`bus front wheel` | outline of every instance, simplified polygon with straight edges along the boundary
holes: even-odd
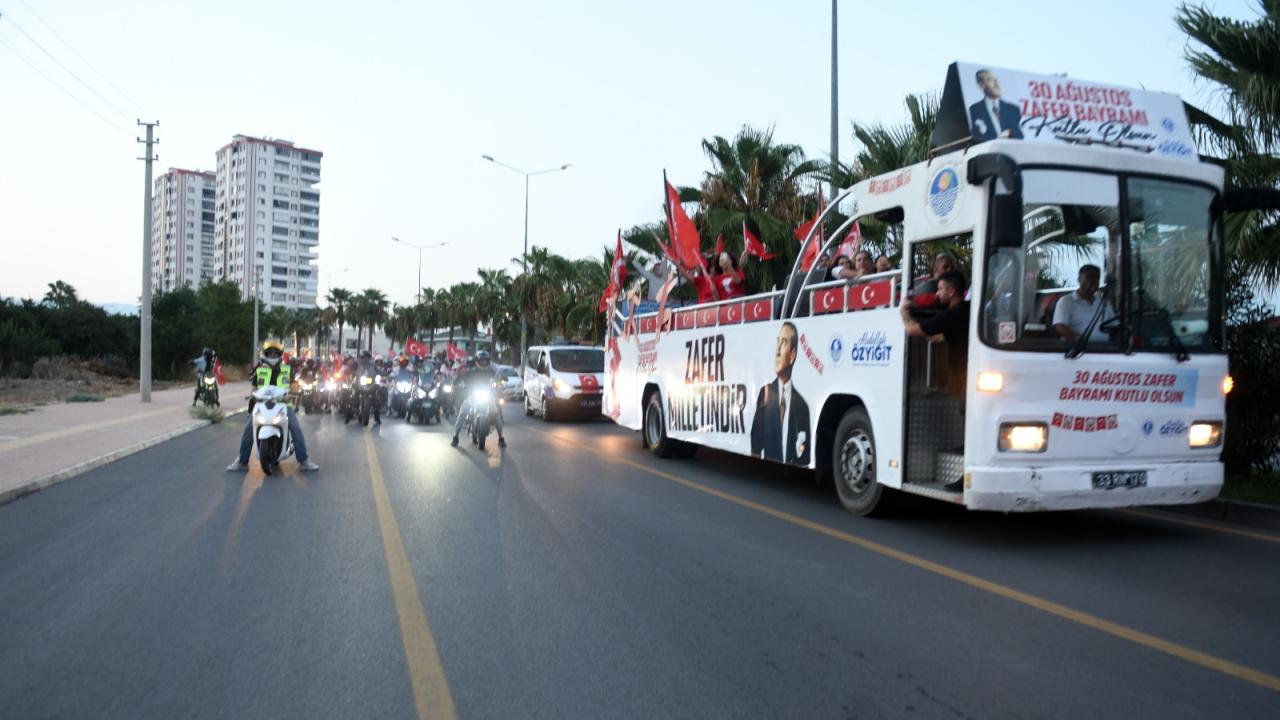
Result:
[[[880,515],[888,511],[893,491],[876,481],[876,453],[874,436],[871,423],[863,408],[855,407],[846,412],[837,428],[833,445],[832,474],[840,501],[849,512],[864,516]]]

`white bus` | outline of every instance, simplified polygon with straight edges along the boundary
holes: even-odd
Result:
[[[983,510],[1030,511],[1201,502],[1217,496],[1224,480],[1220,454],[1230,379],[1224,345],[1223,214],[1276,202],[1266,192],[1223,193],[1223,170],[1198,158],[1182,104],[1176,96],[957,63],[950,66],[930,160],[846,188],[838,204],[850,220],[828,236],[824,253],[837,246],[854,220],[886,222],[901,244],[901,269],[847,281],[824,282],[824,269],[795,270],[783,291],[629,318],[616,311],[606,350],[604,413],[620,425],[641,431],[643,444],[658,455],[689,454],[700,445],[830,473],[844,507],[861,515],[883,510],[898,490]],[[967,329],[951,337],[908,337],[900,305],[928,288],[913,276],[942,248],[950,248],[969,282]],[[1101,286],[1091,307],[1076,280],[1083,265],[1096,266]],[[1057,325],[1066,319],[1084,340],[1071,342]],[[1075,318],[1054,309],[1065,296]]]

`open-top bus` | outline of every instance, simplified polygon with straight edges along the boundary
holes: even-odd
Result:
[[[835,248],[855,221],[872,217],[893,227],[901,243],[901,269],[847,281],[824,282],[823,269],[795,270],[782,291],[633,317],[616,310],[608,335],[604,412],[621,425],[641,431],[643,443],[659,456],[686,453],[700,445],[831,473],[844,507],[863,515],[883,509],[895,489],[984,510],[1025,511],[1201,502],[1215,497],[1221,488],[1225,396],[1231,385],[1224,345],[1223,214],[1264,195],[1224,195],[1222,169],[1198,159],[1182,102],[1175,96],[956,63],[950,66],[930,159],[857,184],[839,194],[848,222],[826,236],[823,253]],[[967,362],[959,362],[936,337],[907,337],[899,305],[914,295],[914,272],[943,246],[954,249],[970,280]],[[1078,271],[1085,264],[1100,268],[1102,306],[1081,342],[1067,342],[1053,329],[1054,304],[1075,291]],[[815,228],[804,244],[821,242]]]

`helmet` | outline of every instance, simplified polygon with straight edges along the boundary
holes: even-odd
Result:
[[[210,347],[205,347],[200,354],[207,357],[212,356],[215,354],[213,349]]]
[[[282,345],[278,342],[273,340],[268,340],[263,343],[260,354],[263,361],[269,365],[276,366],[280,363],[283,353]]]
[[[478,366],[484,368],[488,367],[491,361],[490,353],[486,350],[479,350],[475,356],[475,361]]]
[[[398,359],[399,365],[402,367],[406,367],[409,363],[409,359],[405,354],[401,354]]]
[[[359,356],[361,360],[367,360],[372,359],[372,353],[368,350],[362,350]]]

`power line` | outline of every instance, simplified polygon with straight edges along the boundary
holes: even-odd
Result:
[[[33,7],[24,0],[18,0],[25,6],[32,16],[48,29],[51,34],[56,38],[74,55],[80,60],[99,78],[137,110],[141,113],[141,106],[106,77],[96,69],[95,65],[82,55],[64,38],[58,33],[54,27],[40,16]]]
[[[50,83],[88,111],[116,130],[123,131],[123,128],[90,106],[47,74],[40,67],[23,56],[4,38],[0,35],[0,44],[7,48],[15,56],[34,70]]]
[[[127,113],[112,101],[87,83],[83,79],[45,48],[34,38],[8,16],[0,16],[11,26],[20,33],[82,86],[108,104],[123,117],[129,117]]]

